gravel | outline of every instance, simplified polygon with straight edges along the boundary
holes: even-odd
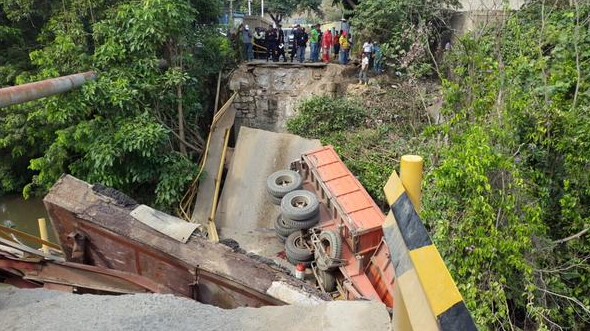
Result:
[[[389,316],[385,308],[381,303],[366,301],[336,301],[316,306],[289,306],[254,308],[240,308],[232,310],[226,310],[187,299],[170,295],[152,294],[144,294],[111,296],[86,294],[82,295],[38,289],[28,290],[6,287],[0,288],[0,318],[2,330],[200,330],[303,330],[307,331],[320,330],[368,330],[372,331],[389,330],[390,326]]]

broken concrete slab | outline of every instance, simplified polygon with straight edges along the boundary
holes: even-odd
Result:
[[[234,124],[236,113],[235,107],[230,107],[233,101],[234,96],[227,102],[219,112],[220,116],[218,121],[213,123],[211,127],[209,148],[208,146],[205,157],[205,163],[203,164],[204,172],[202,176],[199,180],[198,190],[194,209],[191,218],[191,222],[202,224],[206,229],[209,225],[209,220],[213,206],[214,194],[217,182],[217,176],[220,164],[222,159],[225,141],[226,131],[231,129]]]
[[[284,331],[297,330],[315,331],[326,330],[383,331],[390,330],[390,320],[389,315],[383,304],[369,301],[338,301],[312,306],[289,306],[254,308],[241,308],[227,310],[171,295],[143,294],[114,296],[106,295],[81,295],[43,290],[24,290],[7,287],[0,287],[0,318],[4,330],[57,330],[65,328],[82,331],[87,330],[248,330],[269,331],[280,330]]]
[[[136,220],[131,214],[133,207],[120,205],[117,199],[93,190],[92,186],[67,174],[55,184],[43,200],[67,260],[137,274],[169,287],[175,294],[192,298],[226,308],[249,306],[278,305],[288,303],[267,293],[273,282],[284,282],[293,286],[306,294],[322,299],[331,300],[316,289],[285,274],[283,269],[275,268],[275,264],[235,251],[224,245],[211,242],[194,233],[185,244],[179,242]]]

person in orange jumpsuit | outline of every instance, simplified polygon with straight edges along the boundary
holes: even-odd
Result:
[[[328,63],[330,62],[330,53],[333,43],[333,36],[330,30],[328,29],[324,34],[322,39],[323,62]]]

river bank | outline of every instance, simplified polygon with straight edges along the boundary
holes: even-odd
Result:
[[[46,210],[43,204],[42,198],[36,198],[24,199],[20,194],[12,194],[0,196],[0,225],[6,225],[6,221],[13,224],[17,230],[30,234],[34,236],[40,237],[37,218],[45,218],[47,221],[49,241],[56,242],[56,238]],[[36,247],[38,247],[33,243],[26,243]]]

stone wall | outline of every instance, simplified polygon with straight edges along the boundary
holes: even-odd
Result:
[[[317,64],[303,65],[294,64],[290,63],[272,64],[261,63],[251,64],[243,64],[233,73],[230,82],[230,91],[239,93],[232,106],[236,109],[235,133],[239,132],[239,128],[243,125],[254,128],[277,132],[286,132],[286,121],[296,115],[296,107],[298,103],[315,95],[337,94],[342,88],[343,77],[341,71],[342,67],[336,64],[322,65]]]

